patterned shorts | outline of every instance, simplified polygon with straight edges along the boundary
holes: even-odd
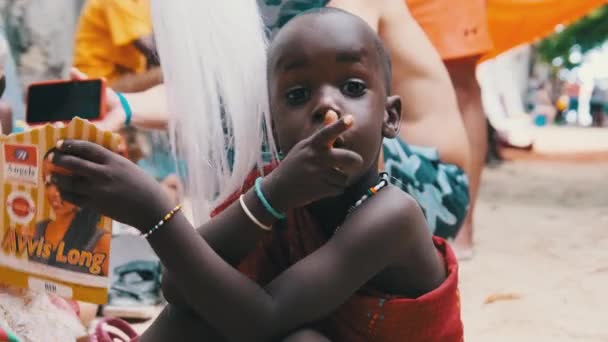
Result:
[[[259,7],[260,5],[261,12],[270,35],[272,35],[294,17],[301,13],[305,12],[312,9],[323,7],[330,1],[328,0],[257,0]]]
[[[431,148],[410,146],[399,138],[394,139],[385,139],[383,147],[385,171],[391,176],[392,183],[408,193],[417,200],[423,210],[432,233],[437,236],[447,239],[455,238],[467,214],[469,203],[469,191],[468,178],[462,169],[454,165],[442,163],[436,150]]]

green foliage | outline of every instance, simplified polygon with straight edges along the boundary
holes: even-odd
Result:
[[[570,69],[578,65],[571,62],[568,57],[573,50],[577,49],[582,53],[588,52],[604,43],[608,38],[608,5],[604,5],[576,22],[568,26],[560,32],[556,33],[541,41],[538,45],[538,52],[542,61],[550,63],[556,58],[560,58],[564,61],[562,66]]]

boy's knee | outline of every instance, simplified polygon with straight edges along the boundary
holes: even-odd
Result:
[[[328,338],[316,331],[311,329],[305,329],[294,332],[282,340],[282,342],[331,342]]]

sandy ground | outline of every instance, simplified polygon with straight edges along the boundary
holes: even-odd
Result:
[[[498,167],[486,170],[477,213],[476,254],[474,260],[461,263],[461,286],[463,317],[467,342],[583,341],[587,342],[608,341],[608,185],[608,163],[573,164],[525,161],[505,163]],[[150,322],[135,326],[142,332]],[[483,303],[491,297],[498,300],[488,304]],[[501,297],[520,299],[500,300]]]
[[[606,292],[608,281],[608,163],[570,164],[525,161],[504,163],[499,168],[486,169],[476,217],[476,254],[474,259],[461,264],[461,284],[463,317],[467,342],[486,341],[608,341],[608,296]],[[486,298],[502,296],[520,299],[501,300],[485,305]]]

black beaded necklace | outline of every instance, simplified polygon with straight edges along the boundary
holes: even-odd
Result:
[[[382,172],[378,175],[380,176],[380,181],[375,185],[369,188],[355,204],[350,207],[348,211],[347,216],[365,201],[374,195],[389,184],[389,176],[387,172]]]
[[[367,189],[360,199],[351,206],[348,210],[346,216],[350,215],[353,211],[369,198],[373,196],[389,184],[389,176],[387,172],[382,172],[378,175],[380,176],[380,181],[375,185]],[[333,233],[335,234],[341,226],[337,226]]]

